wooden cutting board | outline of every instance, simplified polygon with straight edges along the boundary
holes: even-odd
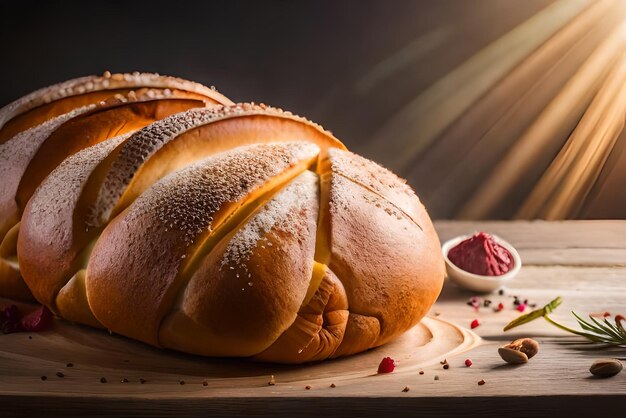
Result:
[[[392,355],[398,364],[394,376],[405,374],[418,375],[418,371],[480,344],[480,338],[471,332],[435,317],[428,317],[395,341],[385,346],[359,355],[308,365],[297,366],[268,364],[236,359],[212,359],[159,349],[116,335],[57,319],[52,329],[39,333],[16,333],[0,336],[0,391],[5,407],[9,398],[13,397],[9,402],[19,414],[19,398],[25,402],[64,403],[68,406],[77,401],[89,399],[89,408],[103,409],[112,400],[121,400],[129,404],[150,399],[163,399],[176,400],[183,408],[189,400],[230,397],[257,397],[308,394],[323,391],[330,395],[344,393],[346,389],[365,393],[373,385],[378,385],[386,381],[385,376],[377,376],[377,367],[383,357]],[[13,302],[0,299],[0,307]],[[276,385],[268,385],[273,375]],[[21,309],[28,309],[29,305],[20,305]]]

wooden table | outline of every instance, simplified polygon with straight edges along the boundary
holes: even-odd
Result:
[[[438,416],[538,416],[550,414],[554,416],[606,416],[619,407],[626,409],[626,371],[610,379],[594,379],[587,370],[594,359],[604,357],[626,358],[625,348],[597,348],[540,320],[503,334],[502,327],[520,313],[512,309],[513,294],[541,306],[556,296],[562,296],[565,303],[552,315],[560,321],[573,323],[569,310],[585,313],[607,311],[626,313],[626,221],[511,222],[436,222],[442,241],[457,235],[483,230],[497,234],[511,242],[520,252],[524,265],[520,274],[503,295],[487,295],[494,306],[503,301],[506,307],[501,313],[483,307],[477,312],[465,302],[474,295],[446,282],[443,293],[425,324],[452,322],[468,328],[474,318],[482,323],[475,331],[483,340],[469,351],[446,351],[450,369],[444,370],[437,355],[449,349],[441,346],[430,352],[431,361],[419,363],[429,350],[411,345],[424,331],[423,327],[416,327],[396,342],[361,355],[315,365],[288,367],[229,360],[207,359],[162,351],[97,330],[60,323],[57,330],[35,335],[15,334],[0,336],[0,416],[19,415],[25,412],[65,416],[90,410],[92,415],[117,416],[125,414],[154,415],[224,414],[255,416],[413,416],[431,414]],[[524,335],[535,338],[541,345],[540,353],[525,366],[506,365],[497,354],[497,347]],[[396,373],[376,376],[377,363],[386,354],[402,359]],[[276,375],[276,386],[267,386],[269,374]],[[108,384],[99,383],[99,375],[107,372]],[[467,357],[474,363],[469,369],[463,364]],[[54,374],[60,369],[66,375],[62,379]],[[138,382],[139,375],[148,380],[144,385]],[[46,381],[40,381],[39,374],[49,376]],[[66,367],[69,361],[75,362],[74,367]],[[121,383],[126,376],[130,382]]]

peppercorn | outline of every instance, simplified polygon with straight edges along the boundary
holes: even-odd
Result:
[[[101,377],[100,380],[101,383],[107,383],[107,379],[105,377]]]
[[[57,377],[62,378],[64,377],[64,374],[61,372],[57,372],[56,375]]]
[[[139,378],[140,385],[141,384],[145,384],[146,382],[146,380],[142,378]]]
[[[47,380],[47,376],[43,375],[42,377],[41,375],[41,380],[43,381]]]
[[[208,382],[207,381],[203,381],[202,384],[204,386],[208,386]]]
[[[478,385],[482,385],[481,386],[485,384],[486,383],[484,379],[480,379],[482,380],[478,381]]]
[[[307,390],[310,390],[312,388],[310,387],[312,386],[309,385],[305,386],[306,391]]]
[[[181,385],[185,385],[185,381],[184,380],[180,380],[179,383]]]
[[[121,381],[121,383],[128,383],[129,382],[127,378],[123,378]]]
[[[331,383],[330,387],[333,388],[335,388],[337,386],[333,383]]]
[[[66,366],[67,367],[69,368],[74,367],[74,364],[70,362],[71,363],[67,363]]]

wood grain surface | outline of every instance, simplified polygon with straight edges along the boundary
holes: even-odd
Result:
[[[228,359],[209,359],[160,350],[105,332],[57,321],[54,329],[41,333],[0,335],[0,417],[42,414],[49,416],[87,415],[106,416],[238,415],[243,416],[413,416],[431,414],[437,416],[491,416],[499,413],[514,416],[574,415],[612,412],[626,401],[626,371],[610,379],[594,379],[587,370],[595,358],[607,357],[626,358],[625,348],[599,348],[539,320],[503,334],[502,327],[520,313],[512,308],[513,295],[540,305],[559,295],[565,300],[553,317],[573,325],[570,309],[584,314],[599,311],[626,312],[626,221],[506,222],[481,222],[436,222],[442,242],[454,236],[480,230],[495,233],[511,242],[519,250],[525,266],[503,295],[485,295],[493,304],[504,303],[506,309],[497,313],[487,308],[474,309],[465,303],[473,294],[448,283],[428,319],[389,345],[356,356],[304,366],[283,366]],[[497,354],[497,347],[524,335],[535,338],[541,345],[540,353],[523,367],[506,365]],[[400,361],[394,374],[376,375],[378,362],[387,355]],[[474,333],[452,325],[468,328],[474,318],[482,323]],[[439,362],[445,358],[451,366],[446,371]],[[276,385],[268,386],[270,375],[275,375]],[[469,357],[474,364],[468,368],[463,363]],[[99,383],[102,376],[108,383]]]

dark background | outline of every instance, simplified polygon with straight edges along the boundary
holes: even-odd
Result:
[[[178,76],[214,86],[233,100],[262,102],[289,110],[314,120],[333,132],[351,149],[383,164],[409,180],[436,217],[451,217],[455,207],[447,202],[436,202],[431,196],[441,188],[436,176],[424,176],[394,165],[394,158],[382,158],[386,137],[377,133],[395,114],[432,85],[487,46],[550,5],[556,0],[482,0],[222,1],[173,1],[142,2],[118,1],[85,2],[61,1],[0,1],[0,107],[37,88],[71,78],[108,71],[115,72],[143,71]],[[464,184],[466,194],[473,190],[474,184]]]
[[[114,1],[100,2],[34,1],[0,2],[1,106],[37,88],[74,77],[103,72],[145,71],[178,76],[214,86],[235,101],[257,101],[285,108],[319,122],[353,147],[368,139],[370,132],[393,111],[485,45],[548,4],[550,0],[458,0],[328,1],[192,1],[148,2]],[[363,79],[376,70],[376,65],[404,48],[421,35],[441,26],[454,27],[453,38],[442,47],[427,51],[389,79],[375,80],[364,86]]]

